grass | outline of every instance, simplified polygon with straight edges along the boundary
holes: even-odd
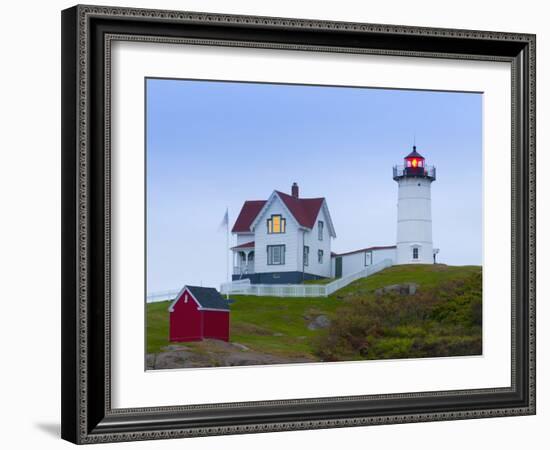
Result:
[[[421,289],[432,289],[447,281],[467,280],[472,275],[481,273],[481,266],[449,266],[441,264],[434,264],[424,265],[419,264],[417,265],[405,265],[393,266],[370,276],[357,281],[336,292],[334,295],[339,296],[350,294],[374,292],[376,289],[393,284],[408,283],[418,283]]]
[[[169,314],[168,309],[171,301],[167,301],[163,302],[149,303],[146,306],[146,329],[147,353],[158,353],[162,351],[162,348],[170,344],[168,340],[169,336]]]
[[[230,326],[231,341],[241,343],[252,349],[281,356],[298,357],[310,356],[313,352],[312,337],[319,332],[307,329],[308,320],[322,314],[331,316],[339,306],[338,302],[325,298],[289,298],[245,296],[232,296],[235,301],[231,306]],[[171,302],[159,302],[147,305],[147,353],[154,353],[161,352],[162,348],[170,344],[168,340],[169,326],[169,318],[168,307]],[[186,342],[186,346],[193,345]]]
[[[231,341],[243,344],[255,351],[286,357],[304,357],[314,360],[335,360],[393,358],[443,354],[450,349],[451,353],[472,354],[474,346],[481,342],[481,327],[471,323],[472,301],[481,301],[481,268],[476,266],[414,265],[393,266],[367,278],[358,280],[326,298],[295,298],[234,296],[235,302],[231,306]],[[168,307],[170,302],[147,304],[147,353],[160,353],[168,345],[169,319]],[[419,284],[418,294],[411,296],[402,296],[387,294],[378,297],[375,292],[379,287],[411,282]],[[361,326],[369,327],[376,318],[378,328],[374,335],[362,330],[356,336],[345,329],[347,325],[356,326],[357,322],[345,320],[350,314],[364,321]],[[329,329],[309,330],[308,325],[315,317],[322,314],[327,316],[333,321]],[[185,346],[201,351],[201,343],[186,343]],[[340,340],[342,335],[354,338]],[[396,315],[402,318],[397,321],[393,320]]]
[[[328,284],[336,280],[335,278],[324,278],[320,279],[310,280],[306,280],[302,283],[304,284],[313,285],[323,285]]]

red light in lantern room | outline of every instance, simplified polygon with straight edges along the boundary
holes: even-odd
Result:
[[[412,165],[415,169],[416,168],[418,163],[417,164],[417,159],[413,159],[412,161]]]

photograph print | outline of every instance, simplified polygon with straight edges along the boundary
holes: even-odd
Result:
[[[145,368],[150,370],[420,358],[475,357],[482,356],[483,163],[482,92],[458,92],[384,88],[149,78],[145,79],[146,210],[146,331]]]

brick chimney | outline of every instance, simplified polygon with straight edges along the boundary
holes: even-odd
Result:
[[[297,198],[299,198],[299,188],[297,183],[295,182],[294,182],[291,188],[291,193],[292,197]]]

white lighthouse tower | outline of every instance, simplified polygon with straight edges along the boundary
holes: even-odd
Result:
[[[436,171],[434,166],[425,166],[425,159],[416,150],[416,146],[413,146],[413,151],[405,157],[403,166],[393,166],[393,178],[398,184],[397,248],[396,264],[410,264],[415,263],[430,264],[435,263],[435,255],[439,250],[433,248],[432,235],[431,200],[431,184],[436,178]]]

